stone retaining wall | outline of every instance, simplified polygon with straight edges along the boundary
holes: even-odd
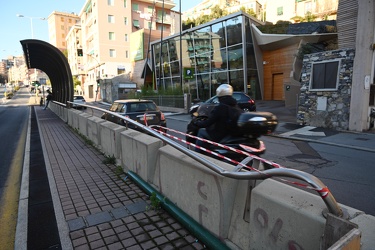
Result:
[[[299,104],[297,117],[297,121],[302,124],[318,127],[324,127],[339,130],[348,130],[349,126],[349,118],[352,80],[355,51],[352,48],[347,50],[341,50],[329,51],[305,55],[303,61],[303,66],[301,74],[301,93],[299,99]],[[341,60],[339,71],[339,79],[337,91],[310,91],[310,80],[312,72],[312,63],[330,60],[337,60],[337,58]],[[323,110],[318,106],[318,101],[324,104],[325,109]]]

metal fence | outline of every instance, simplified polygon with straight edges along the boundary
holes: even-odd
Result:
[[[176,96],[172,96],[168,95],[167,96],[159,95],[157,96],[143,96],[142,99],[153,100],[158,106],[169,107],[180,108],[184,109],[185,108],[184,97],[183,95]]]

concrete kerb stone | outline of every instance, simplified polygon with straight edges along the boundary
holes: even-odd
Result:
[[[373,249],[374,247],[375,224],[375,217],[373,216],[362,213],[350,220],[352,222],[358,225],[359,229],[361,232],[361,249]]]

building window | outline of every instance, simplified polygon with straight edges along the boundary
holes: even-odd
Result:
[[[309,2],[305,2],[305,14],[312,13],[312,4],[310,0]]]
[[[109,40],[115,40],[115,33],[113,32],[109,32]]]
[[[128,58],[129,57],[128,52],[129,51],[125,51],[125,57]]]
[[[127,25],[128,23],[128,18],[126,17],[124,17],[124,24]]]
[[[109,56],[112,58],[116,57],[116,53],[115,49],[110,49],[109,52]]]
[[[114,6],[114,0],[107,0],[107,4],[110,6]]]
[[[60,18],[61,22],[64,22],[64,17],[62,17]]]
[[[114,23],[115,21],[115,17],[112,15],[108,15],[108,23]]]
[[[169,30],[169,26],[167,25],[162,26],[164,25],[158,25],[157,27],[158,28],[156,29],[161,31],[163,28],[163,31],[168,31]]]
[[[133,20],[133,26],[137,28],[140,28],[139,21],[140,20]]]
[[[127,8],[127,0],[124,0],[124,8]]]
[[[325,61],[312,63],[312,71],[310,81],[310,91],[336,91],[338,86],[339,72],[340,60],[332,60],[328,61]]]
[[[149,12],[147,13],[152,13],[153,11],[153,7],[152,6],[148,6],[147,11]]]
[[[152,29],[152,23],[150,22],[148,22],[148,28],[151,29]]]
[[[283,7],[277,7],[277,16],[279,16],[283,15]]]
[[[134,4],[133,2],[132,7],[133,12],[134,11],[138,11],[139,9],[139,5],[138,4]]]
[[[128,34],[125,34],[125,42],[129,41],[128,40]]]

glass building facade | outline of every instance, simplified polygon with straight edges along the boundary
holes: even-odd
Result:
[[[258,69],[257,70],[256,48],[252,34],[251,24],[259,25],[255,19],[242,12],[232,14],[191,29],[183,31],[183,33],[168,37],[159,41],[151,43],[152,61],[156,89],[164,89],[182,87],[184,91],[191,94],[192,99],[206,100],[216,94],[216,88],[223,83],[228,83],[232,85],[235,91],[241,91],[247,93],[255,99],[262,99]]]

